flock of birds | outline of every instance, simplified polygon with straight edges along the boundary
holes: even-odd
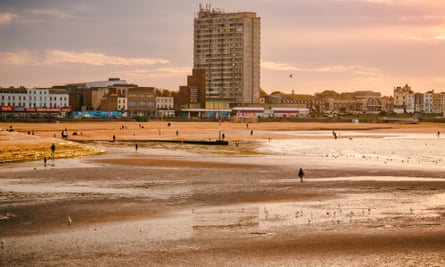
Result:
[[[364,159],[369,160],[375,159],[380,160],[382,159],[384,164],[388,164],[390,162],[400,161],[402,163],[409,163],[415,161],[415,160],[409,157],[405,159],[398,159],[386,157],[374,156],[360,155],[336,153],[337,152],[333,152],[320,156],[323,157],[327,157],[327,158],[331,157],[336,159],[341,157],[352,158],[360,158]],[[439,159],[429,159],[431,160],[426,159],[422,160],[418,159],[416,162],[420,164],[428,162],[434,164],[438,164],[442,161],[439,157]]]
[[[370,217],[373,213],[374,208],[370,207],[366,208],[355,208],[351,210],[345,211],[339,204],[336,208],[328,210],[322,211],[314,211],[306,212],[302,209],[298,210],[294,212],[294,219],[303,219],[301,222],[309,224],[317,222],[326,222],[330,221],[336,224],[342,223],[344,219],[348,219],[350,224],[354,218],[358,218]],[[265,221],[271,219],[269,210],[265,206],[263,212]],[[409,210],[409,214],[414,214],[414,209],[410,207]],[[275,219],[279,219],[281,216],[275,213]],[[289,217],[289,215],[284,215],[284,217]]]
[[[307,225],[318,223],[330,223],[335,224],[359,222],[363,220],[369,221],[370,220],[378,220],[380,214],[385,213],[384,209],[379,211],[379,208],[370,206],[368,207],[343,207],[339,204],[336,204],[336,206],[325,209],[315,207],[311,208],[300,208],[291,212],[287,211],[279,210],[275,212],[263,206],[263,210],[258,215],[259,220],[274,222],[275,221],[281,221],[298,220],[297,225],[309,224]],[[247,212],[246,208],[241,208],[237,211],[230,211],[219,209],[219,213],[225,213],[229,212],[233,217],[238,212],[242,214]],[[406,215],[411,216],[416,215],[415,210],[411,207],[407,208]],[[192,214],[196,212],[193,208],[191,211]]]

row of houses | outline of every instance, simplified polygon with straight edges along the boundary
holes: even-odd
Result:
[[[445,92],[435,93],[434,90],[423,93],[417,93],[412,90],[410,86],[406,84],[404,87],[399,86],[394,88],[394,112],[399,113],[443,113],[445,109]]]
[[[328,90],[312,95],[276,92],[269,94],[261,90],[258,103],[244,104],[230,103],[223,98],[206,100],[206,89],[205,70],[194,69],[191,75],[187,77],[187,85],[180,86],[178,92],[173,92],[152,87],[141,87],[127,82],[118,78],[111,78],[106,81],[70,84],[48,88],[0,88],[0,112],[5,116],[19,116],[38,117],[42,116],[61,117],[67,116],[78,117],[88,117],[167,118],[175,117],[216,119],[221,118],[233,118],[241,120],[253,117],[272,118],[305,118],[309,116],[319,116],[323,114],[355,114],[368,113],[377,114],[383,112],[410,113],[420,112],[425,113],[443,113],[445,105],[445,93],[428,92],[424,94],[414,93],[408,85],[394,88],[394,96],[381,96],[380,92],[366,91],[361,91],[342,93]]]
[[[22,116],[39,117],[39,115],[50,116],[66,116],[72,113],[76,116],[82,116],[86,117],[97,116],[104,117],[104,115],[130,117],[171,117],[175,115],[173,102],[173,97],[167,96],[157,95],[157,90],[153,87],[140,87],[133,84],[129,84],[125,81],[118,78],[111,78],[107,81],[86,83],[70,84],[59,86],[55,86],[49,89],[45,88],[35,88],[31,89],[22,87],[18,88],[0,88],[0,111],[3,113],[11,113],[15,116]]]
[[[264,95],[264,103],[273,107],[285,107],[297,105],[300,108],[307,108],[309,113],[314,114],[326,114],[359,113],[373,113],[377,114],[383,111],[387,112],[391,111],[393,107],[392,102],[392,97],[382,96],[379,92],[367,91],[359,91],[347,93],[337,93],[334,91],[325,91],[314,95],[288,94],[284,94],[280,92],[274,92],[269,95]]]

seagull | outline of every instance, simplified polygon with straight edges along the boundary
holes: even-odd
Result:
[[[68,216],[67,221],[68,225],[71,225],[72,224],[72,220],[70,216]]]

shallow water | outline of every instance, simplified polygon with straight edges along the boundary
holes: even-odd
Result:
[[[443,219],[438,205],[443,202],[445,196],[443,193],[430,196],[412,195],[401,193],[386,193],[370,193],[346,194],[335,200],[325,200],[294,202],[273,202],[257,204],[247,204],[219,207],[208,207],[194,211],[194,224],[195,234],[202,233],[206,231],[234,231],[261,234],[271,234],[285,227],[295,228],[299,231],[313,230],[320,231],[344,231],[350,229],[356,230],[397,228],[404,227],[416,227],[424,225],[443,225]]]
[[[445,139],[426,134],[381,134],[361,132],[351,132],[347,131],[347,138],[340,135],[340,139],[329,138],[331,139],[278,139],[261,141],[257,151],[268,154],[285,155],[290,157],[295,156],[302,157],[306,159],[336,159],[345,163],[355,164],[357,162],[370,162],[379,166],[390,165],[415,166],[422,168],[442,168],[445,156]],[[286,132],[290,136],[301,136],[310,134],[314,136],[325,136],[331,134],[326,131],[312,131],[310,132]]]

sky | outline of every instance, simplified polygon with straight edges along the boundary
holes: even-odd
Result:
[[[193,22],[201,3],[226,12],[248,11],[255,12],[261,19],[261,88],[268,92],[278,91],[301,94],[312,94],[326,90],[345,92],[361,90],[372,90],[391,96],[394,87],[409,84],[415,92],[437,91],[445,93],[445,0],[220,0],[208,1],[186,0],[129,0],[125,1],[109,0],[81,0],[71,1],[49,0],[0,0],[0,87],[18,86],[33,87],[46,87],[70,83],[106,80],[111,77],[118,77],[135,84],[173,90],[186,83],[186,77],[191,74],[193,66]]]

